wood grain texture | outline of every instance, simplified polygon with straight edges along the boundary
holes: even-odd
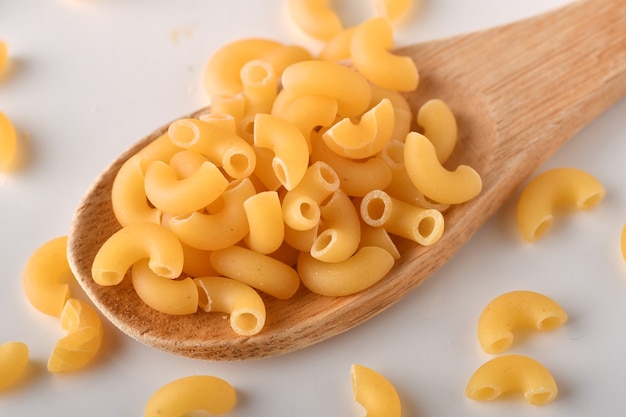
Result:
[[[351,296],[330,298],[314,295],[302,287],[293,299],[282,301],[267,297],[267,323],[261,334],[250,337],[235,336],[222,314],[197,313],[189,316],[171,316],[154,311],[140,302],[127,278],[117,287],[100,287],[91,278],[91,264],[100,245],[120,227],[113,216],[110,199],[111,183],[121,164],[139,149],[162,133],[166,125],[136,144],[104,171],[88,191],[78,207],[69,232],[68,255],[73,272],[93,302],[108,319],[128,335],[150,346],[182,356],[212,360],[243,360],[278,355],[304,348],[343,332],[382,312],[417,287],[449,259],[503,203],[515,189],[573,135],[626,94],[626,0],[589,0],[575,2],[558,10],[513,24],[443,40],[401,48],[398,52],[413,57],[419,69],[421,78],[418,91],[407,96],[414,111],[429,98],[442,98],[448,103],[457,117],[460,131],[459,144],[448,164],[452,168],[460,162],[474,167],[483,177],[483,192],[472,201],[453,208],[446,213],[446,232],[436,245],[424,247],[405,241],[399,243],[402,257],[387,277],[371,288]]]

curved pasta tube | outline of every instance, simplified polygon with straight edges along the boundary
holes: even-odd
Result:
[[[356,26],[354,26],[343,30],[334,37],[326,42],[318,56],[318,59],[328,61],[333,61],[335,62],[345,60],[350,58],[350,45],[354,31],[356,30]]]
[[[166,314],[175,315],[182,315],[195,313],[198,306],[198,291],[195,284],[191,278],[185,278],[181,280],[175,280],[162,277],[154,273],[148,266],[147,260],[141,260],[133,265],[131,276],[133,287],[140,299],[147,305],[155,310]]]
[[[482,181],[480,175],[472,168],[466,165],[459,165],[455,171],[449,171],[442,166],[438,160],[434,146],[425,136],[415,132],[410,132],[405,141],[404,150],[404,161],[407,172],[411,181],[423,195],[437,202],[445,204],[457,204],[465,202],[479,194],[482,188]]]
[[[529,291],[511,291],[495,298],[483,309],[478,321],[478,340],[483,350],[487,353],[495,354],[504,351],[512,344],[514,337],[513,331],[518,328],[531,328],[542,331],[550,331],[562,326],[567,320],[567,315],[560,305],[545,295]]]
[[[217,199],[224,192],[229,182],[213,162],[206,161],[192,174],[185,178],[179,178],[173,167],[163,161],[153,161],[148,165],[144,180],[145,193],[151,203],[159,210],[173,214],[182,214],[202,209]]]
[[[394,128],[395,115],[393,107],[389,99],[384,98],[371,109],[362,115],[358,123],[354,124],[350,118],[345,118],[335,124],[323,133],[322,137],[327,146],[332,150],[339,155],[347,158],[358,159],[369,158],[380,152],[391,138]]]
[[[402,413],[401,400],[395,388],[389,380],[379,373],[369,368],[356,364],[352,364],[350,372],[354,396],[356,401],[363,406],[366,412],[365,417],[400,417]]]
[[[553,222],[553,214],[557,209],[574,208],[581,210],[590,210],[603,200],[606,191],[602,184],[593,176],[587,172],[574,168],[556,168],[547,171],[535,177],[525,186],[518,200],[517,213],[518,227],[524,239],[529,242],[536,241],[549,230]]]
[[[258,334],[264,327],[266,316],[265,304],[258,292],[248,285],[234,279],[210,276],[194,278],[194,282],[200,294],[199,307],[206,312],[219,312],[228,314],[231,327],[237,335],[248,336]]]
[[[265,55],[284,45],[276,41],[262,38],[244,38],[227,44],[218,49],[209,59],[205,67],[203,79],[205,89],[209,96],[222,95],[230,95],[237,94],[243,91],[243,86],[240,76],[241,69],[246,62],[256,59],[260,59]]]
[[[323,162],[315,162],[307,168],[306,172],[299,184],[293,189],[286,192],[283,198],[282,205],[283,218],[286,225],[295,230],[303,231],[311,229],[317,225],[320,219],[321,213],[319,205],[326,199],[339,189],[340,185],[339,178],[333,169],[327,164]]]
[[[435,148],[439,162],[443,164],[446,162],[456,146],[458,133],[458,129],[455,117],[451,110],[443,100],[437,99],[431,99],[422,105],[418,111],[417,120],[418,124],[424,129],[424,134],[433,144]]]
[[[103,327],[99,316],[95,309],[85,302],[71,297],[65,304],[61,316],[61,326],[63,330],[67,331],[67,335],[57,341],[48,359],[47,368],[49,372],[58,373],[75,371],[84,367],[95,358],[101,346],[103,337]]]
[[[197,211],[189,214],[183,214],[172,217],[166,224],[183,243],[198,249],[207,250],[217,250],[235,244],[245,237],[249,231],[244,205],[245,200],[257,193],[250,179],[232,181],[222,195],[223,205],[219,211],[213,214],[205,214]]]
[[[261,59],[271,65],[276,77],[280,77],[285,69],[294,63],[313,59],[313,57],[309,51],[303,47],[296,45],[284,45],[272,50],[263,56]]]
[[[35,250],[26,263],[22,275],[22,286],[27,299],[37,309],[42,312],[56,317],[60,316],[66,301],[70,296],[69,279],[74,279],[66,256],[67,236],[63,236],[48,241]]]
[[[374,18],[361,23],[356,29],[352,37],[350,47],[352,61],[356,69],[374,84],[397,91],[413,91],[418,88],[419,78],[418,70],[415,63],[410,57],[397,55],[389,52],[393,45],[393,32],[391,24],[386,18]]]
[[[238,246],[230,246],[230,247],[214,251],[210,257],[211,264],[220,274],[244,283],[279,299],[287,299],[293,296],[299,287],[299,278],[297,272],[289,266],[269,256]]]
[[[332,194],[328,201],[320,206],[321,216],[324,222],[325,228],[317,237],[314,241],[311,248],[310,253],[313,258],[326,262],[340,262],[344,261],[354,254],[359,246],[361,236],[360,219],[358,213],[353,204],[350,198],[346,193],[339,189]]]
[[[246,102],[246,114],[266,113],[270,112],[274,100],[278,92],[277,76],[272,65],[261,59],[257,59],[249,61],[242,67],[240,75],[242,82],[244,95]]]
[[[158,275],[168,278],[177,278],[181,273],[184,260],[183,250],[180,242],[174,233],[163,226],[149,223],[126,225],[113,234],[105,241],[96,254],[92,266],[92,276],[95,282],[105,286],[116,285],[120,283],[132,265],[140,259],[149,258],[149,268]]]
[[[198,115],[198,119],[204,122],[210,123],[219,128],[233,133],[237,133],[237,125],[235,116],[229,113],[223,112],[217,112],[213,111],[207,114]],[[210,108],[213,110],[213,107]]]
[[[314,293],[326,296],[342,296],[356,293],[372,286],[382,279],[391,269],[394,263],[394,258],[387,250],[377,247],[363,247],[345,261],[334,263],[319,261],[306,252],[300,252],[297,263],[297,270],[304,285]]]
[[[274,152],[272,163],[273,170],[277,178],[284,187],[288,190],[292,190],[303,178],[308,166],[309,158],[309,149],[307,141],[304,136],[296,126],[282,118],[268,114],[257,114],[254,120],[254,146],[268,149]]]
[[[351,196],[362,197],[373,189],[384,189],[391,183],[391,171],[388,165],[381,158],[375,157],[359,160],[342,157],[331,150],[320,137],[316,137],[313,143],[313,149],[311,155],[313,161],[322,161],[328,164],[336,173],[340,179],[341,189]]]
[[[328,7],[328,0],[288,0],[288,10],[291,18],[300,29],[307,34],[319,40],[326,41],[331,39],[343,30],[343,26],[340,19],[334,11]]]
[[[25,343],[16,341],[0,343],[0,391],[5,389],[17,383],[26,370],[29,362],[29,351],[28,347]]]
[[[194,375],[171,381],[160,388],[151,396],[146,405],[144,413],[144,417],[160,417],[164,416],[181,417],[193,411],[202,410],[212,414],[223,414],[232,410],[236,403],[236,391],[228,382],[215,376],[203,375]]]
[[[241,121],[245,114],[245,97],[243,93],[236,93],[238,94],[220,95],[215,95],[211,96],[211,112],[218,114],[226,114],[232,116],[236,125]],[[198,118],[202,120],[203,116]]]
[[[223,129],[212,123],[196,119],[187,118],[177,120],[170,124],[168,132],[171,141],[181,148],[195,151],[201,153],[218,166],[223,167],[227,174],[236,179],[247,178],[254,170],[256,162],[256,155],[251,145],[233,132]]]
[[[397,22],[401,20],[408,14],[410,9],[413,2],[412,0],[376,0],[375,5],[378,15],[387,18],[393,22]]]
[[[211,251],[204,250],[192,247],[182,242],[181,243],[183,250],[184,256],[183,273],[192,277],[217,275],[217,272],[210,264],[209,259]]]
[[[401,255],[396,245],[393,240],[385,229],[380,227],[373,227],[366,224],[361,218],[361,238],[359,244],[359,249],[368,246],[375,246],[387,250],[395,260],[399,259]]]
[[[4,113],[0,112],[0,171],[10,170],[13,166],[16,160],[17,151],[18,145],[17,134],[11,121]],[[2,49],[0,46],[0,68],[1,70],[2,58]]]
[[[315,128],[329,126],[335,121],[337,114],[337,100],[331,97],[318,95],[307,95],[298,97],[292,101],[277,115],[294,124],[302,133],[307,140],[310,152],[312,150],[311,139],[312,133]]]
[[[375,227],[382,227],[390,233],[406,238],[426,246],[436,243],[442,236],[445,222],[442,213],[435,209],[426,209],[403,201],[393,197],[381,190],[374,190],[363,197],[360,206],[361,218],[369,225]]]
[[[479,401],[490,401],[509,391],[516,390],[522,391],[527,402],[534,405],[543,405],[555,399],[558,392],[557,384],[550,372],[540,363],[535,360],[523,355],[503,355],[490,360],[479,367],[471,377],[466,388],[466,395],[471,399]]]
[[[357,71],[335,62],[312,60],[295,63],[284,70],[282,77],[282,84],[285,92],[295,97],[309,95],[321,95],[336,98],[338,106],[338,114],[344,117],[350,117],[359,116],[368,109],[371,99],[371,89],[369,83],[365,77]]]
[[[249,233],[244,237],[244,241],[249,248],[263,254],[268,254],[274,252],[282,245],[284,238],[284,226],[282,209],[279,197],[277,191],[266,191],[255,194],[244,201],[244,208],[249,226]]]
[[[145,177],[144,165],[147,163],[139,156],[135,155],[123,163],[116,175],[112,185],[111,199],[114,214],[119,223],[123,226],[133,224],[146,222],[158,224],[161,220],[162,215],[162,211],[149,204],[146,194],[144,181]]]
[[[393,130],[390,141],[397,140],[403,142],[407,135],[410,131],[413,120],[413,112],[405,96],[400,92],[372,84],[371,86],[372,94],[372,105],[379,103],[384,99],[388,99],[391,103],[394,114]]]

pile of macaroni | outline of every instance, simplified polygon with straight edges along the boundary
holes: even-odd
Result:
[[[426,245],[435,245],[445,230],[444,212],[450,205],[464,203],[477,195],[483,186],[478,172],[463,164],[451,171],[444,167],[457,143],[457,122],[451,109],[442,99],[430,99],[414,114],[402,93],[418,89],[419,72],[411,58],[393,54],[393,20],[378,16],[345,30],[335,14],[320,1],[289,1],[289,10],[298,26],[325,45],[317,58],[304,48],[262,38],[247,38],[228,43],[210,56],[204,74],[204,86],[211,99],[211,109],[197,117],[182,118],[171,123],[167,131],[121,165],[112,187],[112,207],[121,228],[101,246],[92,264],[92,278],[102,286],[118,285],[128,273],[137,293],[148,306],[167,314],[193,314],[199,309],[229,314],[233,332],[248,336],[262,331],[266,313],[260,292],[279,299],[290,299],[302,285],[321,296],[345,296],[364,290],[384,278],[400,255],[394,243],[395,236]],[[378,2],[385,15],[398,19],[408,10],[409,2]]]

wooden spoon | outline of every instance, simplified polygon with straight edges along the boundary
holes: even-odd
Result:
[[[172,316],[156,312],[142,303],[136,295],[128,278],[118,286],[104,287],[93,282],[90,271],[93,259],[100,245],[120,227],[113,215],[110,196],[112,181],[123,162],[167,129],[167,124],[137,143],[117,159],[98,177],[80,203],[69,231],[68,254],[72,270],[89,297],[107,318],[128,335],[148,345],[183,356],[212,360],[244,360],[278,355],[304,348],[350,329],[386,309],[422,283],[450,258],[503,203],[518,186],[573,135],[626,94],[626,0],[578,1],[554,11],[512,24],[474,33],[402,48],[398,53],[410,56],[416,61],[421,77],[419,90],[407,96],[414,111],[427,99],[440,98],[448,102],[458,119],[460,138],[451,164],[464,163],[474,167],[483,176],[483,192],[470,202],[452,208],[446,214],[446,232],[437,244],[427,247],[404,241],[399,244],[402,256],[388,276],[371,288],[354,295],[334,298],[315,295],[302,288],[293,299],[283,301],[267,298],[267,321],[262,333],[251,337],[236,336],[222,314],[201,312],[186,316]]]

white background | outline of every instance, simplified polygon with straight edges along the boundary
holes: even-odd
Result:
[[[395,385],[403,401],[403,416],[617,416],[626,413],[626,325],[626,269],[620,253],[620,232],[626,221],[626,103],[624,99],[570,141],[542,170],[558,166],[574,166],[591,172],[607,187],[607,198],[595,210],[559,218],[547,237],[532,245],[523,243],[515,227],[514,196],[452,260],[416,291],[373,320],[337,337],[301,351],[275,358],[243,362],[217,363],[176,357],[144,346],[106,324],[106,340],[98,361],[84,371],[68,375],[50,375],[44,367],[55,341],[63,335],[57,319],[42,315],[27,303],[21,289],[21,271],[30,254],[42,243],[67,233],[73,212],[89,183],[115,156],[157,126],[209,103],[201,85],[201,72],[210,54],[226,42],[248,36],[263,36],[316,49],[320,46],[298,33],[287,18],[285,1],[211,0],[3,0],[0,4],[0,37],[10,45],[11,69],[0,78],[0,110],[12,119],[23,142],[27,142],[29,159],[18,172],[0,175],[0,342],[19,339],[30,345],[32,365],[19,386],[0,393],[0,414],[15,416],[140,416],[149,397],[159,386],[179,377],[207,373],[226,379],[237,389],[239,400],[232,416],[359,416],[359,410],[352,398],[349,369],[353,362],[378,370]],[[536,358],[552,371],[560,390],[557,401],[542,407],[529,406],[518,394],[490,403],[476,403],[464,397],[465,384],[475,369],[491,357],[481,352],[475,335],[476,319],[487,302],[501,293],[518,289],[540,291],[558,301],[570,315],[565,327],[550,333],[525,335],[509,350]],[[455,34],[515,20],[565,4],[565,0],[426,0],[395,33],[398,45]],[[374,14],[367,0],[333,1],[346,25],[353,25]]]

